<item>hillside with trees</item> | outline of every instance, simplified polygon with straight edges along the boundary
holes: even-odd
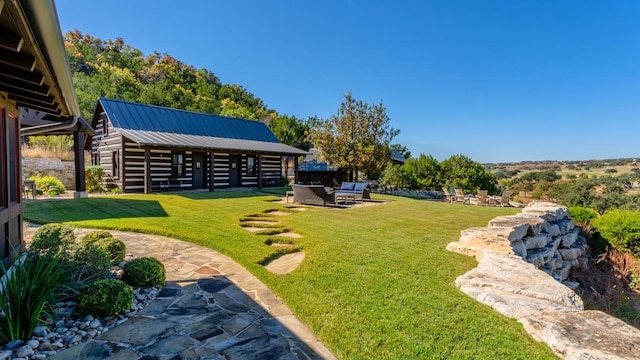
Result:
[[[146,55],[141,51],[125,43],[123,39],[103,40],[76,30],[64,34],[65,45],[73,76],[73,80],[81,110],[85,119],[91,119],[98,96],[174,108],[261,121],[267,124],[281,141],[290,145],[308,149],[309,145],[305,139],[307,128],[306,121],[292,116],[280,114],[275,110],[268,108],[262,100],[238,84],[225,84],[212,72],[206,69],[197,69],[180,61],[168,54],[155,51],[151,54]]]

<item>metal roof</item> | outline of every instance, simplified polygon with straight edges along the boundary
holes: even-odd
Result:
[[[298,170],[304,172],[334,172],[338,170],[337,168],[328,166],[327,162],[318,162],[317,160],[313,159],[314,160],[304,161],[299,164]]]
[[[304,155],[308,152],[281,143],[265,124],[257,121],[233,118],[124,101],[104,98],[100,98],[99,101],[113,127],[117,128],[123,135],[142,145],[167,146],[190,148],[231,150],[245,150],[252,151]]]
[[[187,148],[209,149],[235,151],[246,151],[266,153],[272,153],[298,155],[303,155],[307,152],[279,142],[270,142],[250,140],[205,136],[181,134],[163,132],[139,130],[120,129],[121,134],[135,142],[142,145],[155,146],[165,146]]]

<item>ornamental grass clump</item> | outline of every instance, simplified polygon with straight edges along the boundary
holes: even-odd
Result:
[[[33,258],[25,257],[18,261],[8,270],[0,263],[1,270],[6,274],[3,280],[3,287],[0,294],[0,308],[3,313],[0,317],[0,337],[5,343],[14,340],[30,340],[34,328],[43,321],[43,315],[47,313],[46,308],[51,304],[55,304],[56,300],[55,289],[61,284],[65,269],[61,264],[58,256],[51,257],[37,257]]]
[[[116,315],[131,308],[133,301],[133,291],[125,282],[114,279],[106,279],[91,283],[82,288],[78,294],[77,301],[77,312],[84,316],[89,314],[98,317],[103,317]]]
[[[162,263],[155,258],[147,257],[143,257],[132,260],[124,266],[123,280],[132,286],[137,288],[156,287],[160,287],[164,285],[165,281],[165,269]]]

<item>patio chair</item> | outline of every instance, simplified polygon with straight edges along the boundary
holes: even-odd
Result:
[[[500,206],[505,207],[510,207],[511,205],[510,206],[511,191],[505,190],[504,190],[499,200]]]
[[[452,202],[454,195],[451,194],[447,188],[443,187],[442,188],[442,193],[446,202]]]
[[[476,205],[484,205],[482,206],[488,205],[488,191],[486,190],[478,190],[477,196],[476,199]]]
[[[465,196],[464,191],[461,189],[456,188],[455,191],[455,201],[456,203],[469,204],[470,202],[470,198],[467,196]]]
[[[328,203],[335,204],[335,191],[327,192],[323,185],[303,185],[295,184],[292,185],[293,195],[293,203],[301,204],[305,204],[318,205],[324,206]]]

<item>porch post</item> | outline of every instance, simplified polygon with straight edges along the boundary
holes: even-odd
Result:
[[[213,151],[211,151],[210,154],[210,167],[209,165],[210,171],[210,185],[209,189],[212,193],[214,191],[215,183],[214,177],[215,171],[215,156]]]
[[[294,184],[297,184],[298,182],[298,164],[299,160],[298,159],[298,155],[295,155],[294,158]]]
[[[144,173],[144,193],[149,195],[152,191],[152,183],[150,167],[150,163],[151,157],[150,152],[150,148],[146,147],[148,148],[145,148]]]
[[[261,186],[262,174],[262,154],[258,153],[257,157],[258,177],[258,181],[257,188],[260,189],[261,189],[262,185]]]
[[[86,134],[79,131],[73,131],[73,139],[74,143],[73,146],[74,154],[75,180],[75,187],[74,198],[86,198],[88,195],[86,191],[85,171],[85,167],[84,154],[83,152],[85,143],[87,138]]]

